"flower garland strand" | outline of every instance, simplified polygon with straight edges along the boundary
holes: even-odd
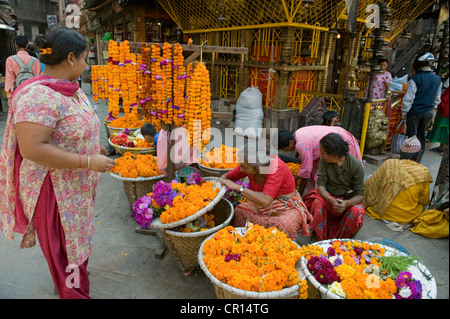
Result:
[[[109,68],[108,77],[108,88],[109,96],[108,111],[111,117],[117,118],[119,114],[120,82],[119,59],[119,47],[116,41],[110,40],[108,46],[108,70]]]
[[[176,43],[174,46],[173,69],[173,82],[174,80],[173,88],[173,99],[174,97],[172,108],[174,109],[173,116],[173,121],[177,127],[184,125],[185,119],[185,110],[186,106],[185,91],[186,75],[185,71],[184,62],[183,50],[180,44]]]
[[[151,94],[153,100],[151,110],[151,122],[155,127],[158,132],[161,128],[162,117],[162,113],[161,113],[163,101],[163,91],[164,89],[162,79],[161,58],[161,49],[158,43],[154,43],[151,48],[151,60],[150,58],[151,65],[151,74],[152,80],[154,84],[152,87]]]

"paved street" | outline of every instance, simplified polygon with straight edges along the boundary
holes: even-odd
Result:
[[[107,173],[102,175],[96,203],[96,233],[93,253],[90,259],[88,268],[90,272],[91,290],[91,297],[97,299],[134,299],[147,298],[182,299],[215,298],[213,286],[199,269],[186,276],[179,271],[173,258],[167,249],[162,258],[155,258],[155,251],[160,245],[157,237],[136,232],[137,223],[130,217],[129,204],[121,183]],[[0,239],[0,298],[5,299],[39,298],[46,299],[57,299],[47,264],[39,247],[19,250],[21,235],[17,235],[15,241],[9,241],[1,234]],[[391,231],[384,222],[366,217],[362,228],[356,238],[364,240],[379,237],[391,240],[403,246],[413,255],[421,257],[424,264],[436,278],[438,294],[439,299],[449,299],[449,239],[430,239],[415,234],[408,230],[401,232]],[[442,156],[427,150],[436,145],[428,145],[422,164],[428,167],[435,179]],[[103,121],[107,113],[107,107],[103,101],[96,105],[100,120]],[[7,115],[0,113],[0,130],[2,139]],[[366,177],[376,170],[377,166],[370,164],[365,164]],[[88,84],[83,83],[83,88],[93,103]],[[107,145],[105,129],[102,124],[102,144]],[[299,236],[299,244],[308,243],[310,239]]]

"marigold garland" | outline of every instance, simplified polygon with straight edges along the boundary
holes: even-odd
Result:
[[[186,112],[188,128],[191,139],[191,145],[192,145],[202,151],[205,145],[210,142],[211,132],[210,128],[211,126],[211,106],[210,81],[209,72],[204,64],[205,63],[197,63],[195,67],[192,71],[192,78],[188,85],[188,103],[189,105]],[[188,65],[188,70],[191,68]]]
[[[117,118],[120,110],[119,106],[120,90],[120,72],[118,64],[119,64],[119,47],[116,41],[110,40],[108,46],[108,80],[108,89],[109,95],[108,112],[113,117]]]

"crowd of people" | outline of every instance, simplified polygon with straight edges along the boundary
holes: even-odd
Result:
[[[21,66],[13,57],[7,61],[7,91],[9,99],[9,111],[0,158],[0,228],[12,240],[15,232],[23,234],[21,247],[32,247],[38,238],[60,298],[89,298],[89,280],[86,267],[91,253],[94,233],[94,209],[99,173],[107,172],[116,164],[100,141],[100,122],[77,80],[86,68],[87,44],[83,36],[71,29],[57,27],[45,35],[36,37],[35,44],[41,51],[41,61],[45,66],[45,70],[26,53],[27,39],[16,38],[17,55],[26,66],[32,60],[32,77],[20,83],[15,83]],[[407,134],[409,138],[402,147],[401,160],[389,159],[369,178],[365,179],[360,147],[357,139],[339,125],[339,114],[330,111],[323,115],[323,124],[299,128],[294,132],[279,129],[277,142],[279,150],[294,151],[302,166],[295,177],[280,156],[267,154],[265,149],[247,144],[237,152],[240,165],[222,176],[222,183],[231,189],[239,192],[249,200],[236,206],[232,226],[243,226],[248,221],[268,227],[275,227],[296,241],[298,234],[320,240],[335,238],[353,238],[362,227],[366,212],[371,217],[405,224],[414,222],[425,210],[430,201],[429,188],[432,178],[427,168],[420,164],[425,145],[425,131],[430,121],[435,120],[436,127],[431,133],[430,140],[444,143],[448,135],[448,87],[442,100],[447,99],[446,108],[441,102],[441,80],[431,72],[429,54],[417,58],[416,73],[408,83],[408,90],[404,99],[402,115],[407,121]],[[390,74],[381,73],[371,91],[376,98],[389,93]],[[69,288],[66,284],[68,265],[80,269],[81,286]],[[139,133],[149,142],[158,143],[158,134],[152,125],[144,125]],[[244,188],[235,181],[248,177],[250,187]],[[386,72],[387,61],[380,61],[381,68]]]

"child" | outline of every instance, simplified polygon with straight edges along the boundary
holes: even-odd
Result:
[[[136,136],[146,140],[145,141],[148,143],[153,143],[153,146],[156,150],[159,133],[157,133],[156,129],[153,125],[149,123],[145,123],[141,128],[140,130],[136,131],[137,135]]]

